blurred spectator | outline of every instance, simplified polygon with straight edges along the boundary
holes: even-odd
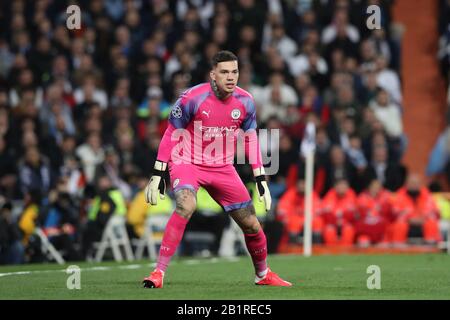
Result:
[[[318,32],[319,25],[316,18],[316,14],[310,6],[312,2],[305,1],[307,2],[298,2],[298,6],[304,5],[309,7],[302,10],[302,12],[297,13],[298,19],[300,23],[295,24],[293,27],[292,33],[295,41],[298,43],[302,43],[307,37],[311,32],[317,32],[317,35],[320,39],[320,35]]]
[[[82,234],[82,255],[86,258],[90,257],[92,253],[92,245],[95,241],[99,241],[102,237],[103,231],[111,217],[116,214],[119,215],[126,215],[126,207],[124,199],[120,191],[113,187],[112,181],[110,180],[108,176],[100,176],[97,181],[96,195],[94,199],[88,214],[88,221]]]
[[[131,196],[132,196],[130,187],[125,181],[121,179],[119,158],[113,146],[107,146],[105,149],[105,157],[104,161],[95,167],[95,172],[94,181],[98,181],[99,178],[103,176],[107,176],[112,183],[113,187],[119,190],[122,194],[126,200],[130,200]]]
[[[84,78],[82,86],[75,90],[74,93],[75,100],[77,104],[81,104],[87,102],[97,102],[102,109],[106,109],[108,105],[108,99],[105,91],[97,87],[95,83],[95,79],[92,75]]]
[[[391,162],[388,159],[388,151],[386,146],[378,146],[374,148],[373,156],[372,160],[367,169],[367,177],[376,177],[383,185],[387,189],[391,191],[395,191],[401,187],[404,183],[406,178],[407,173],[406,169],[403,165]]]
[[[346,36],[350,41],[354,43],[358,42],[360,37],[358,29],[354,26],[349,23],[348,14],[344,9],[336,9],[333,20],[331,24],[325,27],[322,33],[322,41],[324,44],[328,44],[332,42],[337,38],[341,36]]]
[[[284,60],[287,61],[291,59],[295,55],[297,51],[297,46],[296,42],[286,35],[285,29],[281,23],[274,23],[271,25],[270,36],[265,40],[265,44],[263,46],[263,51],[267,49],[267,46],[271,46],[275,48]]]
[[[353,166],[359,171],[364,171],[367,167],[368,163],[363,152],[362,147],[361,140],[359,136],[355,134],[352,134],[349,138],[349,145],[346,151],[348,157]]]
[[[313,85],[309,85],[304,88],[300,95],[301,99],[300,112],[304,115],[310,112],[314,112],[320,120],[322,125],[327,125],[330,119],[330,109],[328,105],[324,103],[323,99],[319,96],[318,91]],[[306,77],[304,80],[308,81]]]
[[[380,181],[376,179],[372,179],[369,184],[367,189],[360,193],[357,198],[358,214],[355,224],[357,243],[362,246],[367,246],[371,244],[375,244],[388,241],[385,236],[388,225],[392,220],[391,201],[391,196],[389,192],[384,189]]]
[[[129,72],[130,66],[129,58],[123,54],[115,50],[111,50],[111,62],[112,66],[106,72],[105,87],[107,92],[110,93],[117,94],[117,89],[119,86],[119,79],[122,83],[127,82],[127,80],[123,81],[123,79],[127,79],[131,76]],[[119,89],[127,89],[121,92],[126,94],[128,88],[123,86]],[[96,99],[97,102],[100,102],[100,100]],[[101,83],[98,81],[97,79],[97,83]]]
[[[384,90],[380,89],[376,95],[376,99],[370,103],[370,107],[374,112],[376,117],[383,125],[387,133],[391,137],[396,138],[400,138],[403,132],[403,128],[400,109],[395,104],[391,103],[389,97],[388,93]]]
[[[270,82],[265,88],[264,86],[259,102],[257,96],[256,99],[261,107],[259,114],[259,117],[262,122],[266,122],[270,116],[274,115],[278,117],[282,122],[286,120],[286,110],[289,105],[297,105],[297,95],[292,87],[285,83],[283,75],[278,73],[274,73],[270,78]]]
[[[318,175],[322,175],[321,170],[326,166],[329,156],[332,145],[327,133],[326,129],[321,126],[316,129],[316,145],[315,156],[316,166],[318,170],[316,177],[316,182],[315,189],[320,195],[322,190],[323,186],[317,186]]]
[[[22,68],[24,69],[19,70],[19,75],[17,81],[9,93],[9,98],[11,107],[16,107],[20,106],[21,99],[23,99],[27,95],[30,99],[31,103],[38,108],[42,105],[43,97],[43,92],[42,88],[36,86],[33,74],[31,70],[27,68]]]
[[[99,82],[103,79],[101,71],[95,66],[92,56],[84,52],[84,50],[80,53],[79,62],[78,61],[79,66],[73,71],[73,81],[75,86],[83,86],[83,81],[86,77],[91,76]]]
[[[282,126],[281,122],[277,116],[272,116],[267,120],[265,129],[267,129],[266,139],[260,139],[260,147],[262,155],[269,155],[274,154],[279,151],[280,139],[275,138],[278,131],[278,137],[280,135],[280,131],[279,131]],[[277,131],[271,131],[276,129]]]
[[[243,64],[245,65],[241,65],[239,73],[239,86],[243,89],[249,92],[254,98],[256,103],[263,102],[258,98],[261,94],[263,88],[259,85],[255,83],[255,79],[254,78],[255,76],[254,71],[251,65],[249,64]],[[257,105],[258,110],[262,107],[258,105],[258,107]]]
[[[405,186],[397,191],[393,200],[393,213],[395,218],[395,222],[392,231],[392,241],[396,244],[405,244],[409,237],[419,237],[425,240],[426,243],[437,243],[440,239],[440,235],[438,222],[439,216],[439,212],[435,202],[429,190],[423,185],[420,177],[416,174],[410,174],[406,182]]]
[[[446,241],[449,234],[450,228],[450,193],[444,192],[441,183],[434,181],[429,185],[429,189],[438,208],[440,215],[439,227],[441,235],[441,240]]]
[[[54,175],[48,161],[39,151],[38,147],[31,147],[25,151],[25,155],[19,164],[20,180],[20,185],[21,191],[25,194],[32,190],[40,190],[44,194],[48,193],[53,185],[54,181]]]
[[[71,77],[68,63],[67,59],[64,55],[60,54],[55,56],[52,62],[52,67],[50,73],[50,77],[49,82],[57,81],[61,81],[63,85],[64,89],[65,92],[69,91],[69,93],[72,89]]]
[[[7,149],[6,140],[0,135],[0,194],[6,195],[9,199],[13,199],[16,196],[15,191],[17,183],[17,166],[14,155],[11,149]]]
[[[181,57],[183,53],[187,50],[186,44],[182,41],[178,41],[175,45],[172,54],[166,63],[164,77],[165,81],[168,81],[173,75],[173,74],[181,69]]]
[[[300,178],[297,183],[296,186],[290,187],[283,195],[278,203],[276,219],[282,221],[289,235],[289,241],[293,243],[298,243],[302,234],[303,236],[305,215],[305,182],[303,178]],[[314,243],[321,242],[321,240],[323,229],[323,221],[320,215],[321,205],[321,201],[317,193],[313,191],[312,198],[312,225],[313,241]]]
[[[36,48],[32,50],[32,52],[29,57],[30,66],[33,72],[36,77],[36,83],[41,84],[47,79],[48,79],[51,68],[53,58],[53,54],[51,50],[51,42],[46,36],[42,36],[37,39],[36,44]]]
[[[173,202],[171,198],[167,195],[165,195],[165,199],[161,199],[161,201],[158,201],[157,205],[143,205],[145,198],[144,190],[148,182],[148,178],[146,176],[142,176],[138,179],[137,183],[139,191],[135,194],[130,204],[129,209],[127,213],[127,223],[129,232],[131,237],[136,238],[141,238],[144,234],[146,226],[146,219],[153,215],[170,215],[173,211]]]
[[[76,234],[79,220],[78,213],[78,208],[68,192],[65,182],[62,180],[58,182],[56,189],[50,191],[49,198],[49,209],[39,218],[42,222],[42,230],[56,249],[63,253],[63,259],[70,261],[79,261],[80,257],[74,245],[77,239]]]
[[[360,122],[362,117],[362,107],[355,97],[355,93],[351,84],[346,84],[338,87],[335,99],[332,104],[332,108],[337,109],[343,112],[346,117],[353,117],[355,121]]]
[[[42,205],[42,192],[38,189],[28,191],[24,196],[24,208],[18,219],[18,225],[22,234],[22,244],[24,245],[26,253],[26,262],[42,261],[43,259],[41,249],[41,243],[39,238],[34,235],[35,230],[37,226],[40,226],[40,215],[43,210]]]
[[[445,241],[449,240],[448,239],[450,228],[450,193],[444,192],[441,184],[437,181],[432,181],[429,186],[430,192],[432,192],[433,198],[439,210],[440,215],[439,226],[439,230],[441,234],[441,240]]]
[[[141,170],[146,167],[146,162],[148,161],[147,154],[144,153],[141,146],[135,138],[134,138],[131,133],[120,135],[117,139],[117,147],[120,160],[121,169],[124,170],[129,165],[137,168]]]
[[[287,181],[288,175],[298,163],[299,157],[297,150],[294,147],[292,140],[288,135],[282,133],[280,138],[279,151],[279,169],[275,175],[270,176],[269,187],[272,196],[275,201],[284,193],[287,187]]]
[[[329,158],[325,166],[325,184],[324,188],[323,193],[327,193],[336,183],[338,181],[344,179],[355,189],[360,188],[360,182],[358,179],[355,167],[348,161],[345,154],[343,149],[337,145],[331,146]]]
[[[379,86],[388,92],[391,98],[396,104],[401,105],[402,103],[402,98],[400,80],[398,74],[394,71],[388,68],[388,62],[386,57],[382,56],[378,56],[375,61],[376,64],[377,78],[378,87]]]
[[[99,133],[94,132],[88,135],[86,143],[79,146],[76,150],[76,154],[80,159],[88,183],[94,183],[95,167],[100,164],[104,161],[104,151],[101,144],[101,138]]]
[[[200,21],[202,28],[207,29],[209,26],[210,20],[213,16],[214,12],[214,1],[210,0],[193,1],[191,0],[183,0],[177,1],[176,8],[176,12],[178,19],[183,20],[186,16],[187,12],[189,8],[195,8],[195,11],[198,12],[198,17]]]
[[[265,1],[247,0],[238,0],[230,7],[231,19],[230,23],[232,35],[238,35],[237,30],[241,30],[245,26],[252,26],[257,32],[255,39],[262,39],[262,31],[267,9],[267,5]]]
[[[47,90],[47,102],[41,107],[40,114],[41,122],[46,126],[49,135],[55,139],[59,143],[65,134],[72,135],[76,133],[71,111],[69,106],[63,99],[63,92],[61,87],[57,85],[52,85]]]
[[[77,198],[81,197],[86,186],[86,179],[78,159],[73,153],[66,153],[64,159],[61,169],[61,174],[60,179],[65,181],[66,185],[67,191],[72,198]],[[72,143],[73,137],[68,137],[65,144]]]
[[[350,116],[341,117],[341,115],[336,117],[337,113],[335,111],[334,116],[335,127],[330,127],[330,137],[335,144],[340,145],[344,151],[350,150],[350,137],[356,134],[356,126],[354,118]]]
[[[9,71],[13,64],[14,60],[14,55],[11,51],[8,42],[4,40],[6,39],[0,38],[0,77],[3,78],[9,73]]]
[[[3,200],[0,204],[0,264],[20,264],[25,261],[24,256],[24,248],[21,241],[22,236],[17,224],[12,216],[12,204],[8,202],[3,202]]]
[[[113,108],[116,108],[120,107],[125,108],[131,108],[133,103],[130,97],[129,91],[130,83],[129,85],[129,80],[126,78],[121,78],[117,80],[110,102],[110,106]]]
[[[379,93],[379,88],[377,83],[376,74],[375,72],[369,72],[371,71],[363,73],[362,82],[363,87],[361,89],[359,98],[364,105],[369,105],[370,102],[375,100],[377,96],[377,93]]]
[[[379,29],[374,29],[369,39],[374,42],[374,45],[377,51],[378,55],[382,56],[386,59],[386,63],[389,64],[393,55],[391,51],[391,47],[389,42],[386,37],[386,31],[383,27]]]
[[[354,222],[357,211],[356,202],[356,194],[350,187],[348,181],[344,178],[340,178],[335,181],[334,186],[325,196],[322,203],[322,211],[321,216],[324,222],[324,227],[323,236],[325,244],[329,245],[338,244],[348,246],[353,244],[355,235],[355,231]]]

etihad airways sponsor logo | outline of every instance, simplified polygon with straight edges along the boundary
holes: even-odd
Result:
[[[227,136],[234,133],[237,129],[237,126],[235,125],[229,127],[225,126],[205,126],[201,125],[197,128],[202,132],[205,137],[205,138],[212,137],[220,137]]]

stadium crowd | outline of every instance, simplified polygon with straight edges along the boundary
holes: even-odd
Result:
[[[114,214],[126,216],[133,237],[142,236],[146,215],[157,213],[170,213],[173,205],[170,195],[156,207],[146,207],[142,190],[148,181],[171,106],[186,88],[208,80],[210,58],[220,49],[232,50],[240,59],[240,86],[255,97],[259,128],[280,129],[280,141],[260,144],[264,152],[280,152],[280,170],[269,179],[275,207],[265,218],[267,224],[280,223],[290,243],[301,241],[303,219],[303,160],[299,151],[306,122],[313,121],[317,126],[314,192],[314,241],[327,244],[343,244],[406,243],[409,236],[416,234],[433,244],[440,240],[438,204],[416,174],[408,172],[401,162],[407,143],[402,124],[402,94],[399,74],[400,39],[391,21],[391,1],[313,0],[236,0],[226,1],[204,0],[123,0],[35,1],[1,1],[0,9],[0,264],[39,261],[39,242],[34,235],[35,227],[40,226],[54,245],[70,260],[84,259],[92,254],[92,243],[99,240],[109,217]],[[212,251],[217,254],[219,238],[229,221],[204,193],[189,228],[213,228],[216,238]],[[66,7],[77,3],[81,9],[82,29],[70,31],[66,26]],[[372,4],[381,6],[381,29],[369,30],[366,26],[366,7]],[[249,166],[239,165],[238,170],[251,191],[252,174]],[[255,200],[258,214],[264,216]]]

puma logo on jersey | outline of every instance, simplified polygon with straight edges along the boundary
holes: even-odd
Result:
[[[203,114],[205,114],[209,119],[209,115],[210,111],[207,112],[203,110],[202,113]]]

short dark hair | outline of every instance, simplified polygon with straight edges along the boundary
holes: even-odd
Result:
[[[230,51],[224,50],[217,52],[213,57],[211,63],[212,67],[216,67],[218,63],[222,62],[233,61],[237,61],[238,59],[236,55]]]

